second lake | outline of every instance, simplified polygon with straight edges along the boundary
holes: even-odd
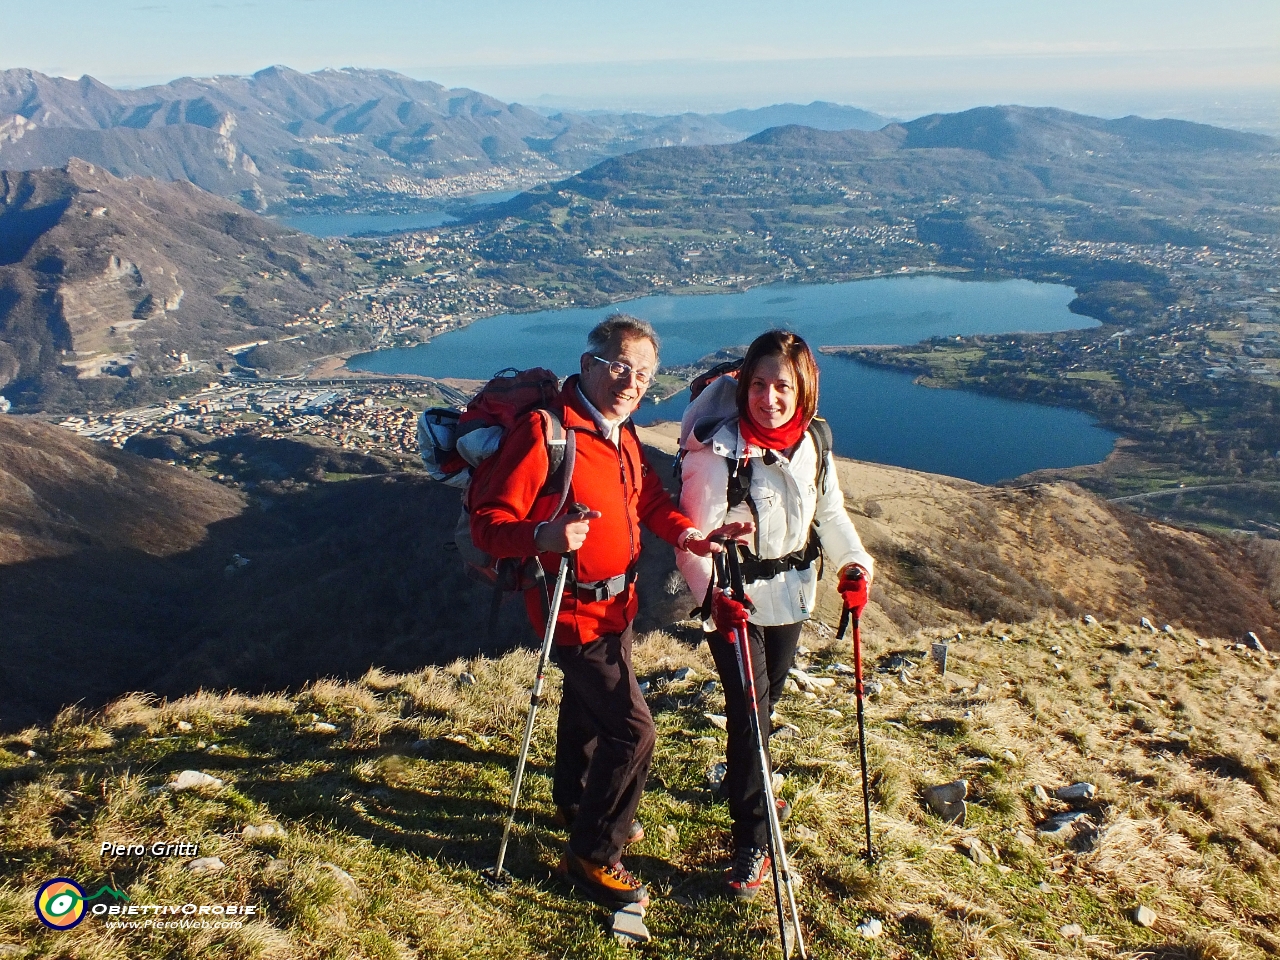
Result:
[[[760,333],[778,326],[802,334],[814,349],[824,345],[913,343],[930,337],[1017,332],[1046,332],[1098,325],[1066,310],[1075,293],[1069,287],[1025,281],[971,282],[932,276],[887,278],[836,284],[789,284],[755,288],[742,293],[699,296],[653,296],[613,305],[490,317],[416,347],[381,351],[351,358],[348,367],[371,372],[486,379],[503,367],[546,366],[563,376],[576,371],[588,329],[609,313],[622,310],[652,322],[662,340],[661,360],[667,366],[692,363],[721,347],[744,345]],[[1117,437],[1080,412],[1001,399],[964,391],[931,389],[916,385],[909,375],[871,368],[846,359],[818,355],[821,378],[820,412],[831,422],[837,454],[990,483],[1034,470],[1098,462],[1108,455]],[[644,404],[634,418],[639,423],[679,419],[687,398],[683,393],[658,404]]]

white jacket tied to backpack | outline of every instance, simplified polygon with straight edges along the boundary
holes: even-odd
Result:
[[[742,440],[736,415],[722,422],[704,443],[692,431],[685,441],[686,451],[682,464],[681,509],[702,530],[712,530],[730,521],[755,520],[758,529],[749,545],[753,555],[763,560],[777,559],[806,548],[812,530],[817,532],[825,558],[837,571],[855,562],[872,574],[874,564],[847,514],[834,463],[829,453],[823,492],[817,490],[818,450],[811,433],[806,431],[791,460],[777,452],[769,453]],[[750,621],[762,626],[784,625],[809,619],[814,607],[818,577],[817,561],[804,569],[785,569],[771,578],[746,582],[746,590],[756,607]],[[704,596],[713,573],[712,561],[678,550],[675,561],[696,599]],[[729,475],[737,460],[751,457],[748,501],[730,510],[728,503]]]

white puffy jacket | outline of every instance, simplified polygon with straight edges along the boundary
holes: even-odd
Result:
[[[750,548],[760,559],[775,559],[805,548],[815,519],[826,563],[838,570],[850,563],[857,563],[873,575],[873,562],[846,512],[833,458],[828,454],[825,492],[820,495],[816,487],[817,447],[807,431],[790,460],[775,451],[773,463],[764,463],[764,451],[742,440],[736,415],[722,423],[704,444],[690,433],[682,468],[681,510],[703,531],[710,531],[726,522],[755,519],[758,528]],[[756,610],[750,621],[762,626],[790,624],[808,619],[814,607],[818,577],[817,562],[806,569],[785,571],[770,579],[745,584]],[[695,597],[702,599],[713,574],[712,561],[684,551],[676,551],[677,564]],[[755,508],[754,518],[746,502],[730,511],[727,501],[729,471],[733,462],[745,456],[753,457],[748,497]]]

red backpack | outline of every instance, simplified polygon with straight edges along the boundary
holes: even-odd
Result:
[[[542,367],[523,370],[507,368],[498,372],[463,408],[435,408],[424,411],[419,418],[418,437],[421,456],[431,478],[463,490],[462,507],[455,530],[454,543],[470,574],[495,586],[489,633],[494,634],[498,608],[504,593],[545,586],[545,577],[537,557],[497,559],[480,550],[471,538],[469,504],[472,489],[483,488],[499,448],[516,423],[533,412],[542,417],[550,470],[541,495],[559,494],[553,517],[561,512],[568,496],[575,455],[574,439],[553,410],[561,390],[556,374]]]

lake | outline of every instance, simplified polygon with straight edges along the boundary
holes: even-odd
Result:
[[[580,308],[490,317],[416,347],[367,353],[350,359],[348,367],[372,372],[486,379],[504,366],[546,366],[563,375],[576,371],[587,331],[608,313],[621,309],[652,322],[662,340],[662,362],[667,365],[689,364],[723,346],[744,345],[763,331],[780,326],[802,334],[814,349],[822,345],[911,343],[936,336],[1056,331],[1098,325],[1066,310],[1075,293],[1069,287],[1025,281],[973,282],[925,276],[884,278],[837,284],[789,284],[760,287],[741,293],[700,296],[652,296],[606,307]],[[818,355],[821,378],[820,411],[832,424],[837,454],[990,483],[1038,469],[1098,462],[1109,454],[1117,435],[1098,427],[1087,414],[955,390],[936,390],[915,385],[910,375],[871,368],[846,359]],[[687,397],[684,393],[658,404],[645,404],[634,418],[640,423],[679,418]]]
[[[276,217],[276,221],[285,226],[321,238],[350,237],[369,235],[403,233],[429,229],[457,221],[457,217],[442,209],[405,214],[322,214]],[[449,208],[456,211],[467,206],[482,206],[506,201],[517,195],[520,191],[496,191],[454,198],[448,201]]]

